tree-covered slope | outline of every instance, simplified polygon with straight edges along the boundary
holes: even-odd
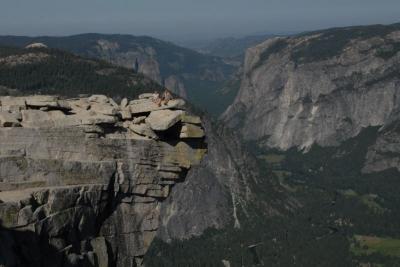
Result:
[[[236,135],[219,123],[212,122],[207,116],[203,116],[204,127],[206,132],[208,148],[207,156],[200,166],[192,168],[187,175],[185,181],[172,189],[170,200],[164,203],[160,210],[161,216],[160,238],[165,240],[179,238],[188,239],[194,236],[201,236],[208,228],[217,228],[223,231],[242,224],[244,218],[250,214],[254,215],[258,210],[262,210],[262,218],[280,216],[288,210],[292,205],[288,203],[286,194],[280,193],[281,187],[276,184],[271,184],[269,179],[257,181],[259,171],[252,156],[243,147]],[[42,94],[46,93],[59,95],[74,96],[84,93],[95,94],[103,93],[115,98],[122,97],[127,97],[131,99],[139,93],[152,90],[159,86],[141,75],[137,75],[127,69],[113,66],[104,61],[83,58],[63,51],[43,48],[35,49],[23,49],[2,47],[0,51],[0,83],[3,93],[20,94]],[[261,203],[257,197],[259,192],[264,192],[265,188],[268,193]]]
[[[133,97],[143,92],[149,92],[155,89],[161,89],[161,86],[141,74],[136,74],[129,70],[122,67],[114,66],[104,61],[92,59],[83,58],[70,53],[59,50],[42,48],[24,49],[9,47],[0,47],[0,84],[2,94],[58,94],[68,96],[75,96],[79,94],[101,94],[112,95],[115,97],[122,96]]]
[[[252,191],[259,204],[269,199],[278,199],[286,194],[287,200],[282,205],[290,203],[290,198],[298,204],[281,216],[268,217],[262,214],[265,209],[254,206],[255,210],[249,217],[243,216],[240,228],[228,227],[222,230],[210,230],[200,237],[182,241],[176,240],[166,243],[159,240],[153,244],[145,260],[148,266],[223,266],[228,263],[232,266],[386,266],[397,266],[400,261],[400,234],[398,230],[400,226],[400,202],[397,191],[400,186],[398,166],[381,170],[366,168],[371,162],[372,152],[385,157],[386,162],[396,162],[400,156],[400,150],[395,146],[400,140],[397,121],[391,127],[380,131],[377,127],[366,128],[357,136],[335,147],[322,147],[315,145],[306,153],[293,149],[288,151],[264,150],[252,145],[250,149],[254,152],[263,171],[258,179],[258,190]],[[391,140],[391,145],[383,146],[384,140]],[[377,151],[376,146],[382,148]],[[391,149],[390,153],[384,149]]]
[[[212,229],[202,236],[188,240],[173,240],[169,243],[155,242],[146,259],[147,266],[342,266],[399,266],[400,236],[400,200],[398,194],[400,183],[400,143],[399,110],[400,26],[396,24],[385,26],[352,27],[327,30],[271,40],[250,49],[247,56],[241,89],[234,103],[224,117],[234,130],[239,131],[248,142],[249,148],[257,157],[258,168],[262,170],[253,185],[260,190],[252,190],[252,197],[259,203],[271,203],[271,199],[286,197],[280,208],[281,216],[264,216],[265,208],[252,204],[255,212],[241,213],[241,228],[227,227],[223,229]],[[290,205],[287,210],[281,208]]]
[[[0,36],[0,44],[23,47],[33,43],[42,43],[50,47],[65,50],[85,57],[102,59],[116,65],[125,67],[129,69],[135,69],[157,82],[166,86],[176,93],[188,98],[192,102],[206,110],[222,112],[221,106],[225,107],[232,102],[223,101],[225,97],[222,90],[226,82],[232,78],[238,68],[218,57],[207,55],[154,38],[144,36],[93,34],[82,34],[64,37],[34,37],[12,36]],[[219,98],[216,104],[212,105],[207,100]]]

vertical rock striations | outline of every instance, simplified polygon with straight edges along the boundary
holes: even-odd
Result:
[[[257,141],[264,146],[278,148],[284,150],[294,147],[308,149],[314,144],[325,146],[338,144],[342,141],[359,134],[362,128],[382,125],[398,117],[400,106],[399,96],[400,44],[400,28],[397,24],[386,26],[374,26],[333,29],[285,38],[274,38],[248,50],[246,57],[244,74],[241,88],[234,102],[224,114],[223,119],[231,126],[240,130],[244,138]]]
[[[188,116],[184,110],[184,102],[178,99],[159,107],[150,100],[148,95],[143,95],[137,100],[129,101],[124,99],[120,106],[111,99],[97,94],[88,98],[82,98],[62,100],[55,96],[0,97],[0,240],[7,240],[0,245],[0,266],[140,266],[144,255],[155,235],[159,225],[161,203],[169,196],[172,186],[184,179],[191,166],[199,164],[206,151],[201,123],[197,117]]]

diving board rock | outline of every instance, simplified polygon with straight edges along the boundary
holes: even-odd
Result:
[[[195,116],[186,114],[184,114],[181,119],[183,123],[187,123],[199,125],[201,124],[201,118],[199,116]]]
[[[182,116],[184,112],[180,110],[173,111],[175,110],[158,110],[156,111],[152,111],[148,117],[146,119],[146,123],[148,123],[151,128],[155,131],[164,131],[170,128],[180,121]]]
[[[180,138],[202,138],[205,136],[205,132],[204,131],[200,126],[192,124],[184,124],[181,129]]]
[[[145,99],[134,100],[129,103],[129,107],[132,114],[136,114],[147,113],[158,110],[177,109],[184,109],[185,105],[185,101],[181,99],[174,99],[169,101],[167,105],[163,104],[159,106],[150,99],[149,99],[143,98]]]
[[[26,98],[26,103],[28,106],[37,107],[59,107],[58,100],[59,98],[56,96],[40,95],[36,95],[31,97]]]

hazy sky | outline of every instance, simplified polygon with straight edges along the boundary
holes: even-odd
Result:
[[[0,0],[0,34],[25,35],[63,35],[90,32],[113,33],[126,33],[138,35],[148,35],[160,37],[166,39],[202,39],[219,37],[248,35],[260,33],[275,33],[311,30],[329,27],[350,25],[400,22],[400,0]]]

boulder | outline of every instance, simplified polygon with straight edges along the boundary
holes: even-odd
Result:
[[[156,111],[152,111],[148,117],[146,119],[146,123],[148,123],[151,128],[152,129],[156,131],[164,131],[170,128],[174,125],[181,120],[181,118],[184,113],[184,111],[178,110],[158,110]]]
[[[150,126],[145,123],[138,124],[134,124],[132,122],[129,126],[129,129],[136,133],[140,135],[149,137],[153,139],[158,139],[158,137],[156,133],[150,128]]]
[[[123,98],[120,105],[120,108],[123,109],[128,106],[129,101],[128,100],[127,98]]]
[[[107,103],[93,103],[91,106],[90,110],[97,112],[95,113],[100,113],[100,114],[113,116],[117,114],[118,110],[112,105]]]
[[[85,99],[81,99],[70,101],[69,103],[72,109],[72,113],[76,113],[81,111],[84,110],[88,110],[90,108],[90,104],[87,99],[83,98]]]
[[[29,205],[23,208],[19,211],[17,224],[20,226],[24,226],[27,225],[33,221],[33,212],[32,207],[33,206]]]
[[[149,99],[138,99],[140,100],[135,100],[130,102],[129,106],[132,113],[133,114],[147,113],[152,111],[170,109],[184,109],[185,103],[185,101],[181,99],[175,99],[168,102],[168,105],[163,105],[159,106]]]
[[[122,110],[119,113],[122,119],[124,120],[128,120],[132,119],[132,112],[131,114],[130,110],[126,109]]]
[[[93,95],[87,99],[89,100],[87,101],[92,102],[100,103],[102,104],[107,103],[109,102],[109,98],[107,96],[103,95]]]
[[[152,98],[153,94],[151,93],[144,93],[138,96],[140,97],[137,98],[142,99],[148,99]]]
[[[37,107],[51,107],[55,108],[59,107],[58,100],[58,96],[36,95],[35,96],[31,96],[26,98],[26,103],[28,106]]]
[[[38,42],[39,43],[33,43],[26,46],[25,49],[29,49],[44,48],[48,48],[47,45],[46,45],[42,43]]]
[[[117,122],[117,118],[114,116],[105,115],[92,112],[84,112],[74,115],[74,117],[80,120],[82,125],[102,124],[113,124]]]
[[[200,125],[201,123],[201,118],[198,116],[196,116],[184,114],[182,117],[182,122],[185,123],[195,124]]]
[[[187,138],[203,138],[205,135],[205,133],[203,129],[199,126],[192,124],[184,124],[182,127],[180,135],[180,138],[184,139]]]
[[[147,116],[141,116],[133,118],[132,123],[137,124],[139,124],[145,121],[146,117]]]
[[[19,204],[13,202],[10,202],[6,203],[0,203],[0,217],[2,221],[2,227],[12,227],[16,225],[17,225],[18,219],[19,208]]]
[[[61,109],[67,110],[71,110],[72,108],[71,104],[68,101],[64,100],[58,100],[57,103],[58,103],[58,107]]]
[[[19,121],[20,117],[20,113],[11,113],[3,111],[1,111],[0,114],[0,127],[17,127],[21,126]]]

